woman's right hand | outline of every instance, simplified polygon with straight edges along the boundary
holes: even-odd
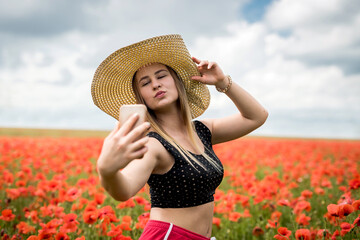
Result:
[[[150,123],[146,122],[133,129],[133,127],[139,118],[138,114],[134,114],[121,125],[121,127],[119,122],[115,127],[105,139],[103,145],[97,164],[98,170],[100,174],[104,177],[112,176],[119,170],[125,167],[130,162],[135,159],[142,158],[147,151],[146,143],[148,142],[149,137],[144,136],[146,132],[150,127]]]

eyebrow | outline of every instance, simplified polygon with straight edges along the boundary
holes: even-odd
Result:
[[[168,72],[168,71],[164,69],[161,69],[157,71],[156,70],[155,75],[163,71]],[[149,76],[145,76],[143,77],[139,80],[139,84],[142,80],[148,79],[146,78],[149,78]]]

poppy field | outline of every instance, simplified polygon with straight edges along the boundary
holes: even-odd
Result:
[[[360,239],[360,141],[260,138],[243,138],[234,141],[213,146],[215,151],[225,167],[225,178],[215,194],[215,206],[212,235],[219,239],[298,239]],[[0,239],[74,239],[78,240],[107,239],[138,239],[149,217],[150,205],[147,185],[134,197],[125,202],[117,202],[110,197],[100,185],[96,169],[96,160],[101,150],[103,138],[56,137],[14,137],[0,136]]]

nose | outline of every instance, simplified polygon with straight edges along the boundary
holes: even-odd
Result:
[[[160,88],[161,85],[159,81],[155,80],[153,81],[152,82],[152,86],[155,91],[157,89]]]

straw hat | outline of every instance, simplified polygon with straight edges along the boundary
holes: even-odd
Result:
[[[139,68],[150,63],[160,63],[168,66],[175,70],[179,77],[184,83],[193,119],[199,116],[208,108],[210,101],[210,94],[207,86],[199,82],[190,79],[191,76],[200,75],[196,65],[192,60],[190,55],[180,35],[174,34],[155,37],[127,46],[116,51],[106,58],[97,69],[94,76],[91,87],[92,98],[96,106],[97,106],[106,113],[117,119],[121,105],[128,104],[136,104],[135,94],[132,87],[132,80],[134,75]]]

